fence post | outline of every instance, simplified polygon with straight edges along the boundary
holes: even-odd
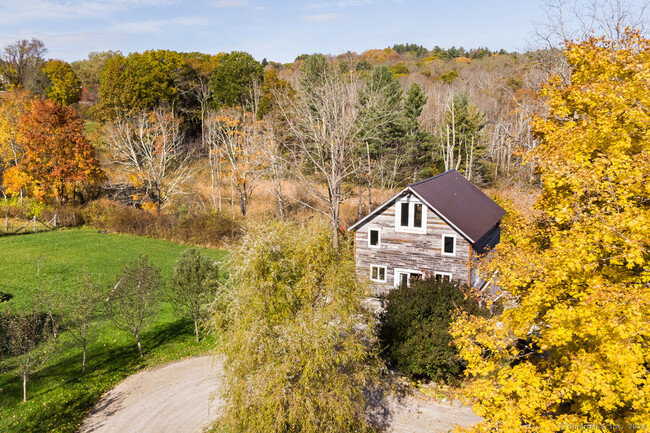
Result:
[[[36,216],[34,216],[33,219],[33,231],[36,232]]]

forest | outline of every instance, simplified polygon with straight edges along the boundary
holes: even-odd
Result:
[[[526,189],[534,183],[531,167],[522,166],[523,154],[537,143],[530,129],[530,115],[544,111],[538,95],[541,84],[554,72],[562,71],[564,62],[559,52],[493,53],[486,49],[429,49],[415,44],[398,44],[390,48],[330,56],[318,54],[298,56],[292,64],[258,61],[244,51],[212,55],[157,50],[126,55],[111,51],[90,54],[87,59],[68,64],[59,60],[46,60],[46,46],[36,39],[19,41],[4,48],[2,67],[1,151],[4,196],[52,199],[60,205],[84,204],[101,197],[156,214],[185,212],[194,215],[213,211],[234,216],[271,213],[282,218],[310,209],[327,215],[333,227],[345,227],[403,185],[455,168],[479,186],[511,185]],[[53,143],[36,142],[57,126],[75,141],[74,149],[65,151]],[[42,153],[56,155],[45,167]]]

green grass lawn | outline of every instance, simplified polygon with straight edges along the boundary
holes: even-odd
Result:
[[[199,343],[194,342],[192,321],[175,316],[170,305],[164,303],[153,325],[145,329],[141,337],[145,355],[143,359],[139,357],[134,339],[131,335],[115,329],[106,320],[98,322],[98,339],[88,348],[87,373],[81,374],[81,349],[70,345],[64,334],[61,339],[62,347],[28,383],[28,403],[22,403],[22,383],[13,373],[16,364],[9,358],[0,360],[0,432],[75,432],[88,411],[101,395],[129,375],[143,368],[176,359],[206,353],[213,344],[213,339],[207,338]],[[122,235],[102,234],[92,230],[74,229],[0,238],[0,291],[13,295],[11,301],[17,309],[29,306],[36,292],[46,290],[66,291],[74,287],[80,274],[89,270],[106,285],[107,289],[115,283],[115,275],[120,272],[125,263],[144,253],[161,270],[164,281],[170,280],[175,262],[182,251],[189,247],[162,240]],[[203,249],[202,253],[221,261],[225,255],[223,250]],[[7,303],[1,303],[0,309],[6,308]]]

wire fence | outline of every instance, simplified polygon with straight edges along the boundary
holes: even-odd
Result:
[[[57,214],[54,214],[51,219],[45,222],[34,216],[26,221],[22,220],[18,220],[5,216],[3,234],[8,235],[22,233],[32,233],[55,230],[57,227]]]

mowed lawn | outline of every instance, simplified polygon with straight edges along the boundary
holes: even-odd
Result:
[[[133,335],[115,329],[106,319],[98,322],[96,333],[98,339],[89,346],[86,374],[81,374],[81,349],[72,345],[64,333],[61,339],[61,348],[28,383],[28,403],[22,403],[22,383],[15,373],[16,363],[8,358],[0,358],[0,432],[75,432],[84,416],[101,394],[131,374],[143,368],[172,360],[207,352],[213,346],[213,339],[208,337],[198,343],[194,342],[193,323],[176,315],[169,304],[164,303],[156,319],[142,334],[144,359],[139,358]],[[170,281],[175,263],[181,252],[189,247],[162,240],[132,236],[100,233],[93,230],[75,229],[0,238],[0,291],[13,295],[12,303],[15,309],[25,308],[32,304],[37,292],[57,291],[65,293],[75,287],[80,275],[90,271],[109,291],[125,263],[144,253],[159,268],[166,283]],[[220,261],[224,259],[226,251],[213,249],[201,249],[202,253]],[[0,303],[0,310],[7,308],[8,303]]]

